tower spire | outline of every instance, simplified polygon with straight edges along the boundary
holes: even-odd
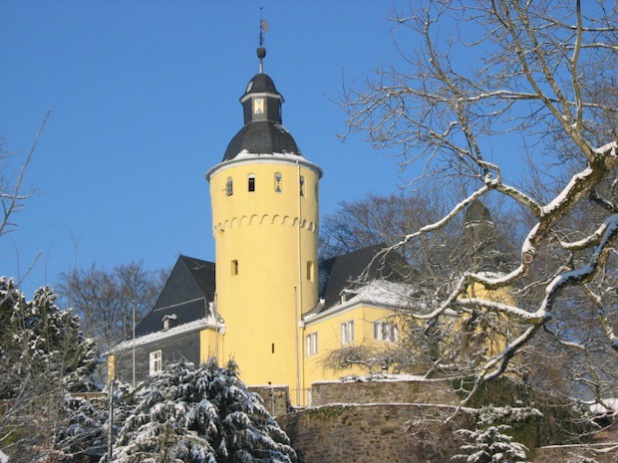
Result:
[[[260,24],[259,29],[260,27],[259,38],[259,46],[257,50],[257,56],[259,59],[259,73],[263,75],[263,59],[266,55],[266,50],[263,46],[264,42],[264,33],[268,31],[269,27],[268,21],[262,17],[262,13],[263,7],[260,7]]]

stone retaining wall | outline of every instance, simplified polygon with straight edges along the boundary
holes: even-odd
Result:
[[[456,453],[458,446],[452,435],[453,430],[471,425],[470,419],[461,413],[453,420],[445,424],[445,419],[452,415],[456,408],[448,406],[392,403],[391,404],[337,405],[330,405],[302,410],[278,417],[278,423],[291,439],[293,447],[301,453],[306,463],[342,462],[373,463],[379,462],[404,463],[448,462],[451,456]]]
[[[274,417],[288,413],[288,408],[289,402],[288,398],[289,394],[289,390],[288,386],[279,385],[273,386],[263,385],[265,386],[248,386],[249,391],[256,393],[262,398],[264,406],[273,417]]]
[[[534,463],[557,463],[567,462],[570,458],[573,461],[579,461],[574,459],[577,456],[585,457],[593,459],[599,463],[618,463],[618,452],[616,449],[617,443],[613,444],[593,445],[590,446],[580,445],[570,445],[550,446],[537,448]],[[608,448],[612,448],[610,452],[605,452]]]
[[[377,381],[355,382],[318,382],[313,384],[311,390],[311,406],[318,406],[336,403],[425,403],[451,405],[457,405],[459,400],[450,383],[443,380],[405,380],[403,381]]]

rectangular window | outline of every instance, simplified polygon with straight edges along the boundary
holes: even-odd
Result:
[[[263,115],[265,111],[265,104],[264,98],[254,98],[253,101],[253,114],[256,115]]]
[[[229,196],[233,195],[233,181],[231,177],[228,177],[226,183],[226,195]]]
[[[341,324],[341,345],[351,344],[354,340],[354,321],[349,321]]]
[[[374,340],[397,342],[398,340],[398,328],[396,324],[388,322],[374,322]]]
[[[234,275],[238,275],[239,271],[239,265],[238,260],[232,260],[231,263],[231,274]]]
[[[149,368],[149,372],[150,376],[155,376],[161,373],[162,369],[162,351],[160,350],[150,352],[149,357],[150,363]]]
[[[251,175],[248,178],[248,191],[250,192],[254,192],[255,190],[255,176]]]
[[[306,355],[309,356],[317,354],[318,350],[318,333],[316,332],[317,333],[312,333],[306,336]]]
[[[304,176],[300,176],[299,186],[300,192],[300,196],[305,196],[305,180]]]

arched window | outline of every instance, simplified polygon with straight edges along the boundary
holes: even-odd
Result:
[[[279,171],[274,174],[274,186],[275,192],[280,193],[281,193],[283,188],[282,181],[282,175]]]
[[[232,177],[228,177],[226,183],[226,195],[229,196],[233,195],[233,182]]]
[[[256,187],[256,182],[255,175],[253,174],[249,174],[248,177],[248,191],[250,192],[254,192]]]

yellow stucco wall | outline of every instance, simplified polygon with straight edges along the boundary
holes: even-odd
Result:
[[[219,339],[220,337],[217,332],[215,328],[207,328],[200,331],[200,363],[203,364],[207,362],[210,358],[214,357],[219,358]]]
[[[358,304],[349,307],[334,311],[330,314],[326,313],[307,322],[304,331],[305,338],[304,347],[306,354],[304,367],[305,371],[304,375],[306,387],[309,388],[314,381],[334,380],[346,375],[365,375],[369,372],[364,368],[350,368],[344,371],[333,371],[324,368],[323,363],[325,357],[333,350],[343,347],[341,329],[342,324],[352,321],[354,325],[354,338],[352,343],[348,344],[353,346],[364,345],[387,349],[393,344],[388,341],[374,340],[374,323],[378,321],[387,321],[397,324],[396,313],[393,309],[362,304]],[[317,353],[311,355],[307,351],[307,337],[314,333],[318,333],[317,346]]]
[[[225,331],[220,337],[219,359],[223,362],[233,358],[239,365],[241,379],[251,385],[274,384],[288,384],[294,404],[297,390],[303,389],[302,366],[302,330],[299,326],[301,313],[311,310],[317,302],[318,183],[321,172],[316,166],[301,159],[268,157],[263,156],[220,164],[207,174],[210,182],[213,213],[213,229],[216,245],[216,309],[225,322]],[[249,191],[249,176],[255,179],[255,191]],[[304,177],[304,195],[300,194],[300,176]],[[233,194],[229,195],[227,183],[231,179],[233,183]],[[276,186],[275,174],[281,174],[281,182]]]

